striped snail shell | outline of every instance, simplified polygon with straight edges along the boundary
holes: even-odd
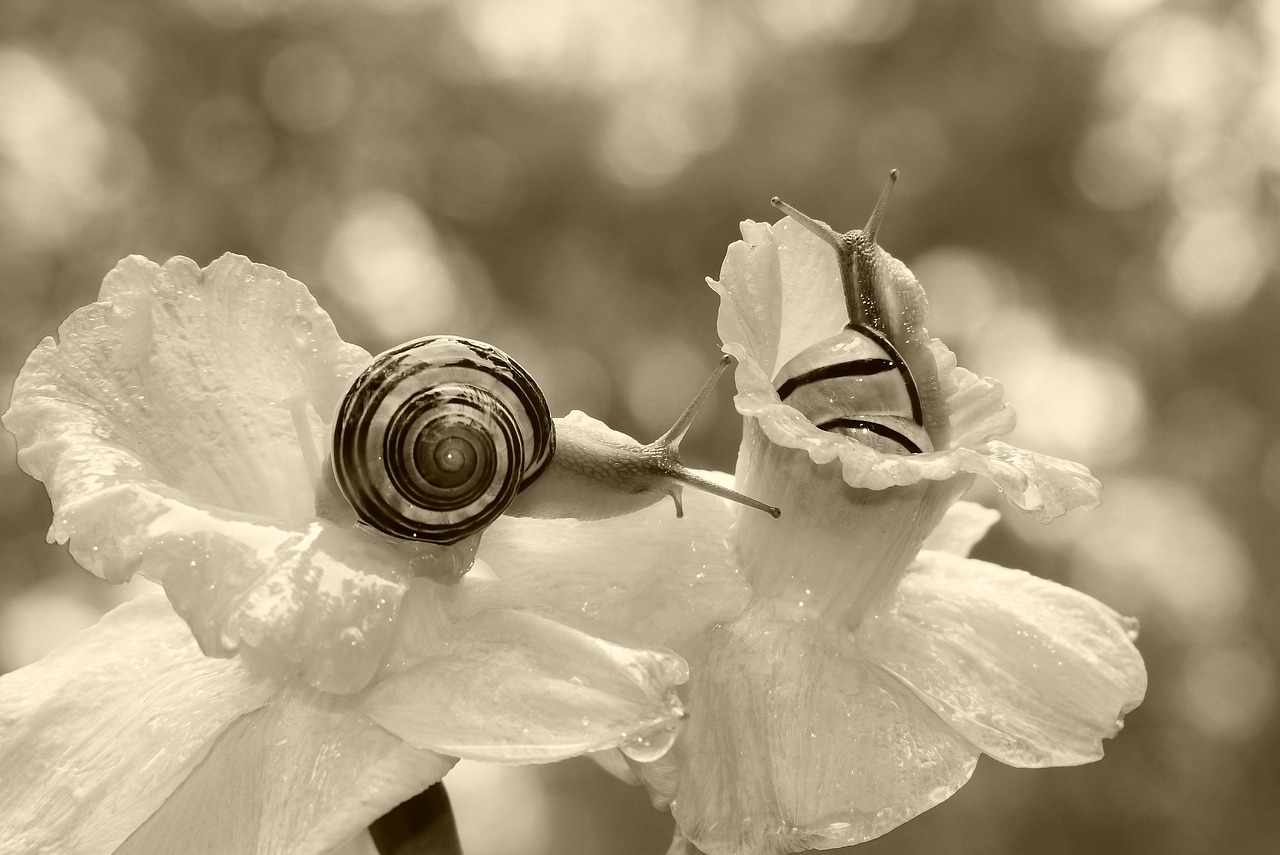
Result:
[[[907,363],[887,337],[873,328],[862,325],[850,325],[836,335],[809,347],[786,363],[774,379],[781,400],[797,409],[819,429],[848,436],[883,453],[896,454],[920,453],[933,448],[924,427],[919,393]]]
[[[907,362],[891,338],[891,327],[877,301],[877,279],[882,275],[876,260],[876,237],[897,172],[893,171],[865,228],[842,234],[774,197],[773,204],[836,249],[850,322],[838,334],[808,347],[783,365],[773,380],[781,400],[794,407],[821,430],[845,435],[886,454],[911,454],[933,451],[917,383]]]
[[[450,544],[479,532],[505,510],[520,490],[536,479],[550,461],[555,443],[553,423],[545,398],[532,377],[506,353],[483,342],[443,334],[413,340],[380,354],[352,385],[340,405],[334,424],[332,470],[339,489],[362,522],[398,538]]]

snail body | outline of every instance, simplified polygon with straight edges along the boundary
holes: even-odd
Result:
[[[930,404],[941,397],[936,391],[936,368],[925,346],[911,338],[902,317],[889,309],[897,299],[897,283],[890,278],[911,275],[877,246],[876,239],[897,173],[894,169],[865,228],[841,234],[775,197],[771,203],[836,249],[849,322],[840,332],[803,350],[778,369],[773,382],[781,400],[797,409],[820,430],[845,435],[882,453],[899,455],[924,453],[945,445],[946,415]]]
[[[687,470],[679,460],[678,446],[728,361],[722,363],[674,426],[657,441],[644,445],[578,412],[565,419],[552,419],[544,397],[533,378],[513,358],[489,344],[455,336],[431,336],[407,342],[379,355],[353,383],[340,403],[334,425],[330,472],[337,489],[361,523],[394,537],[448,545],[479,534],[502,513],[523,516],[600,519],[637,511],[671,495],[680,517],[682,486],[693,486],[777,515],[777,510],[710,482]]]

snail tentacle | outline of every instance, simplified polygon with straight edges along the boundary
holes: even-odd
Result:
[[[514,516],[601,519],[638,511],[670,495],[676,507],[677,516],[682,516],[682,490],[686,485],[779,517],[779,509],[710,481],[690,471],[681,461],[678,447],[730,361],[727,355],[671,428],[655,441],[645,445],[580,413],[556,420],[557,442],[556,453],[543,475],[517,498],[506,512]]]

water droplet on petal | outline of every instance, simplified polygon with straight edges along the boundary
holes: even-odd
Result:
[[[635,761],[644,763],[653,762],[661,758],[670,748],[674,742],[677,732],[675,727],[651,733],[634,737],[621,747],[622,752]]]
[[[588,727],[591,722],[590,716],[582,716],[581,723],[583,727]]]

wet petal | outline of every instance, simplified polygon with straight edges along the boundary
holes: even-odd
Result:
[[[923,548],[932,551],[945,552],[966,558],[974,547],[1000,519],[1000,512],[972,502],[958,501],[951,506],[937,525],[924,541]]]
[[[714,622],[735,618],[749,601],[750,591],[728,541],[739,510],[730,502],[689,489],[684,492],[685,518],[677,518],[667,502],[615,519],[592,521],[501,518],[486,532],[479,553],[504,583],[475,595],[490,598],[493,604],[533,609],[548,607],[555,613],[581,615],[619,631],[645,645],[660,645],[683,651],[689,639]],[[732,477],[718,472],[696,473],[729,487]]]
[[[979,376],[959,366],[955,355],[940,340],[934,339],[929,346],[938,370],[940,389],[947,410],[950,427],[950,448],[977,448],[987,442],[1012,431],[1016,423],[1016,416],[1012,407],[1004,400],[1003,386],[996,380]]]
[[[726,251],[719,282],[707,278],[707,283],[722,297],[717,324],[723,342],[741,342],[759,363],[770,373],[802,348],[795,345],[796,340],[817,341],[835,332],[843,323],[826,308],[843,302],[834,257],[826,259],[819,253],[797,254],[780,251],[769,224],[749,221],[741,223],[742,241],[733,242]],[[779,284],[784,279],[783,256],[787,261],[787,280],[802,284],[784,302]],[[785,351],[779,352],[785,336],[789,341]]]
[[[202,852],[268,855],[321,855],[350,839],[384,813],[439,780],[456,761],[408,745],[359,714],[357,698],[320,693],[295,681],[284,685],[266,706],[239,719],[220,736],[208,755],[156,813],[124,843],[115,855],[191,852],[195,840]]]
[[[930,531],[971,482],[971,475],[944,481],[922,481],[906,486],[874,490],[854,488],[845,483],[839,465],[815,466],[805,453],[769,442],[754,421],[746,423],[740,449],[738,490],[780,508],[783,514],[776,520],[759,513],[740,518],[735,544],[756,596],[766,596],[789,603],[797,610],[854,626],[868,609],[894,589]]]
[[[691,661],[691,681],[684,690],[691,716],[670,754],[659,764],[641,766],[641,775],[660,799],[671,798],[671,809],[684,833],[709,855],[736,855],[741,852],[777,853],[849,845],[878,836],[947,798],[971,776],[978,752],[900,683],[861,656],[850,635],[819,622],[790,622],[772,617],[768,603],[758,602],[738,621],[712,629],[702,655]]]
[[[360,709],[374,721],[413,744],[462,758],[521,763],[546,762],[629,744],[644,736],[671,731],[684,715],[673,688],[688,677],[684,661],[672,653],[621,646],[537,614],[504,608],[471,607],[468,588],[454,592],[459,600],[452,607],[455,622],[445,619],[430,598],[434,583],[417,582],[407,602],[397,665],[368,692]]]
[[[16,382],[5,425],[18,436],[20,466],[48,487],[55,511],[55,536],[61,543],[77,532],[56,522],[79,503],[121,484],[165,485],[182,492],[194,502],[273,517],[298,519],[312,514],[311,480],[295,428],[295,412],[305,413],[311,442],[318,442],[348,381],[369,361],[363,350],[344,343],[304,287],[280,271],[228,254],[201,271],[189,258],[173,258],[162,267],[136,255],[123,261],[104,280],[99,302],[75,311],[60,327],[58,343],[47,337],[32,354]]]
[[[156,810],[202,759],[219,733],[247,712],[261,707],[275,690],[274,682],[253,676],[238,662],[210,659],[200,653],[187,627],[160,594],[127,602],[38,663],[0,677],[0,821],[0,839],[22,852],[110,853]]]
[[[1000,761],[1017,766],[1073,765],[1098,759],[1103,753],[1101,741],[1118,733],[1123,715],[1139,705],[1146,691],[1146,671],[1133,642],[1137,625],[1086,595],[1020,571],[940,553],[925,552],[903,580],[894,604],[879,616],[865,620],[857,635],[860,649],[879,666],[899,678],[970,741]]]

